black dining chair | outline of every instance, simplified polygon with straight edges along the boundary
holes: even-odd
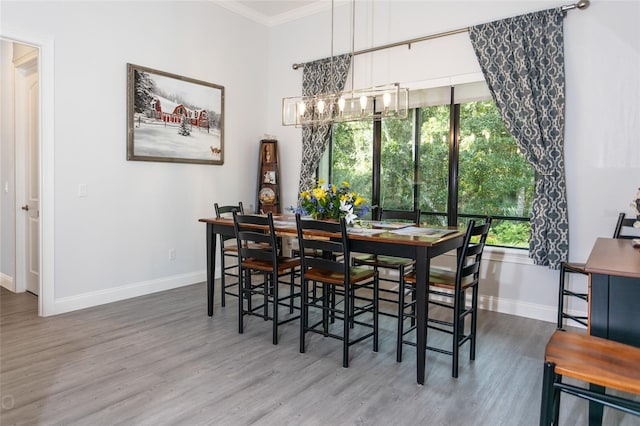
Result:
[[[457,266],[455,270],[451,270],[432,266],[429,275],[428,299],[427,303],[444,308],[452,311],[452,319],[442,319],[429,310],[429,316],[427,320],[427,328],[450,334],[452,338],[451,350],[444,348],[427,345],[427,349],[452,356],[452,377],[458,377],[460,347],[469,341],[469,352],[471,360],[475,360],[476,352],[478,301],[478,290],[481,261],[483,252],[492,221],[492,217],[486,217],[484,223],[477,225],[474,219],[469,221],[462,245],[457,254]],[[416,279],[415,270],[404,276],[401,282],[400,295],[402,306],[402,314],[397,345],[397,361],[402,362],[402,344],[416,345],[414,341],[404,340],[404,336],[416,329],[414,325],[405,331],[404,326],[405,318],[414,318],[415,297],[411,297],[411,301],[405,302],[407,293],[414,293],[416,289]],[[470,317],[470,325],[467,332],[465,325],[466,317]],[[471,291],[471,300],[469,304],[466,299],[467,291]]]
[[[582,300],[588,304],[588,293],[568,288],[566,284],[566,276],[571,273],[584,275],[588,275],[585,269],[587,264],[583,263],[566,261],[561,263],[560,268],[559,290],[557,316],[557,329],[563,328],[565,319],[571,320],[586,327],[588,326],[588,317],[584,315],[578,315],[565,311],[565,297],[572,297],[578,300]],[[630,233],[628,228],[632,228],[635,221],[633,218],[626,218],[626,213],[619,213],[615,228],[614,229],[613,238],[621,238],[626,239],[639,238]]]
[[[221,303],[222,308],[226,306],[226,295],[237,297],[237,293],[231,292],[227,289],[238,286],[237,262],[238,254],[235,236],[224,235],[220,234],[220,251],[221,273],[220,283]],[[236,211],[240,214],[244,214],[244,209],[241,201],[236,205],[231,205],[219,206],[218,203],[214,203],[214,207],[216,218],[226,217],[231,218],[234,211]],[[228,277],[232,279],[232,283],[227,281]]]
[[[349,368],[349,347],[371,337],[373,341],[373,351],[378,352],[378,273],[374,269],[349,266],[350,250],[346,225],[344,217],[338,222],[301,219],[300,215],[296,214],[298,240],[301,254],[301,310],[300,333],[300,352],[304,353],[306,349],[306,333],[315,333],[343,341],[343,367]],[[361,288],[373,293],[372,301],[363,303],[354,296]],[[342,320],[342,334],[331,325],[330,319]],[[371,314],[372,320],[367,323],[361,316]],[[342,297],[341,301],[331,300],[334,294]],[[315,252],[323,252],[324,256],[315,256]]]
[[[238,305],[239,319],[239,333],[244,333],[244,316],[255,316],[272,321],[272,341],[274,345],[278,343],[278,326],[298,319],[301,315],[293,315],[299,307],[295,305],[294,299],[300,295],[295,282],[295,271],[300,265],[300,258],[293,258],[280,255],[278,240],[275,231],[272,212],[266,215],[241,215],[234,211],[233,215],[239,262],[239,301]],[[280,306],[288,307],[288,316],[280,317]],[[252,278],[255,272],[262,277],[257,281]],[[287,294],[281,294],[281,286],[288,288]],[[259,296],[260,301],[256,301],[257,305],[254,304],[254,296]],[[280,279],[287,276],[289,280]]]
[[[415,262],[414,259],[382,255],[368,254],[355,254],[352,258],[352,264],[356,266],[365,266],[372,267],[382,273],[379,276],[380,286],[380,292],[379,301],[394,304],[394,309],[388,312],[385,308],[380,309],[380,314],[397,318],[400,316],[399,290],[401,277],[410,271]],[[374,212],[374,220],[383,221],[392,221],[405,222],[418,225],[420,222],[420,209],[412,211],[396,210],[386,210],[382,208],[377,208]]]

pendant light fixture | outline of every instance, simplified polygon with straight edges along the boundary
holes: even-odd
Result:
[[[282,98],[282,125],[302,127],[353,121],[368,120],[379,120],[385,118],[406,118],[408,114],[408,89],[402,88],[396,83],[362,89],[354,89],[354,79],[355,71],[353,63],[353,58],[355,34],[355,0],[352,0],[352,8],[351,12],[352,22],[352,41],[351,51],[352,55],[351,76],[351,90],[345,92],[321,94],[308,96]],[[333,35],[334,13],[334,0],[332,0],[331,17],[331,65],[333,73]]]

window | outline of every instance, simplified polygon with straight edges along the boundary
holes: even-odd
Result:
[[[367,122],[340,123],[333,126],[332,142],[319,173],[326,180],[336,182],[348,181],[354,189],[366,195],[372,204],[388,209],[422,209],[424,221],[437,225],[460,225],[475,217],[491,215],[494,219],[488,244],[501,246],[527,248],[530,230],[529,220],[534,191],[534,170],[519,151],[514,140],[505,128],[495,105],[485,91],[478,92],[476,83],[458,88],[440,88],[411,93],[412,110],[408,118],[403,120],[389,119]],[[446,97],[455,101],[441,100]]]

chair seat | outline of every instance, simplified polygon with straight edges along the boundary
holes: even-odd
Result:
[[[344,274],[339,272],[316,268],[310,268],[305,272],[304,277],[306,280],[318,281],[334,285],[344,285]],[[371,278],[375,277],[375,271],[369,269],[354,267],[350,267],[350,282],[353,284],[358,283]]]
[[[374,266],[381,267],[391,269],[397,269],[401,266],[407,267],[416,263],[413,259],[381,255],[358,255],[353,258],[353,263],[359,265]]]
[[[454,290],[455,284],[456,272],[445,268],[435,267],[431,267],[430,275],[429,279],[430,285]],[[462,288],[466,288],[473,284],[475,281],[472,276],[465,276],[461,281]],[[411,284],[416,284],[416,275],[414,270],[408,274],[405,275],[405,282]]]
[[[265,272],[273,272],[273,263],[269,261],[258,259],[250,258],[242,261],[242,265],[244,268],[248,268]],[[278,273],[289,270],[296,267],[300,266],[300,258],[291,258],[280,256],[278,256]]]

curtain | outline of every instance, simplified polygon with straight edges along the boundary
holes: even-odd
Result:
[[[342,92],[344,87],[351,62],[351,54],[344,54],[307,63],[304,64],[302,96],[311,96],[326,93]],[[299,192],[312,188],[315,184],[314,179],[315,171],[324,152],[329,143],[331,132],[331,123],[318,125],[304,126],[302,130],[302,158],[299,185]]]
[[[536,171],[535,191],[531,219],[531,235],[529,253],[535,264],[557,269],[568,256],[568,224],[564,154],[565,83],[563,41],[563,11],[559,8],[519,16],[472,27],[469,32],[470,38],[491,93],[504,122],[521,151]]]

